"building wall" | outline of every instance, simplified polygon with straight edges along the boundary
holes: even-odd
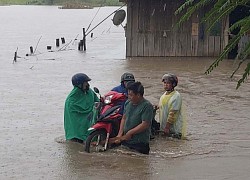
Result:
[[[174,15],[175,10],[185,1],[183,0],[127,0],[127,15],[126,38],[126,54],[128,57],[135,56],[218,56],[226,44],[228,39],[226,29],[229,27],[226,19],[221,23],[215,32],[209,34],[205,32],[205,27],[200,23],[200,19],[204,16],[205,9],[203,9],[192,16],[190,20],[186,22],[179,28],[174,28],[178,20],[181,15]]]

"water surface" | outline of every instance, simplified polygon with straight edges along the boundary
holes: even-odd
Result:
[[[77,44],[82,37],[82,27],[86,29],[99,8],[80,10],[64,10],[51,6],[5,6],[0,8],[0,65],[1,69],[0,74],[0,128],[1,132],[0,141],[0,179],[155,179],[211,179],[248,179],[250,166],[250,123],[249,119],[250,91],[250,86],[248,81],[237,91],[235,89],[239,74],[232,79],[229,78],[236,65],[234,61],[229,60],[225,61],[209,76],[203,74],[214,59],[206,58],[125,58],[125,34],[123,28],[112,25],[112,16],[106,21],[93,31],[94,38],[87,37],[87,52],[81,52],[77,51]],[[142,156],[129,154],[119,149],[97,154],[87,154],[83,152],[83,146],[76,143],[66,143],[62,141],[64,133],[63,124],[63,111],[65,98],[72,88],[71,81],[72,75],[78,72],[85,72],[92,78],[91,87],[97,86],[103,94],[113,87],[119,84],[121,74],[126,71],[134,73],[137,80],[142,82],[145,87],[145,97],[154,104],[158,103],[159,98],[163,92],[161,78],[164,73],[169,72],[177,74],[179,78],[179,83],[177,90],[182,94],[188,123],[188,133],[187,140],[182,141],[158,137],[151,142],[151,151],[149,156]],[[97,24],[119,7],[102,7],[94,20],[91,27]],[[69,45],[64,49],[62,44],[56,49],[54,39],[64,37]],[[34,56],[27,56],[30,46],[36,49]],[[18,57],[17,62],[13,64],[14,53],[18,47]],[[48,52],[46,46],[52,45],[52,52]]]

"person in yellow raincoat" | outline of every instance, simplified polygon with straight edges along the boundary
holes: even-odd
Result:
[[[96,114],[94,106],[94,103],[99,101],[99,99],[95,93],[91,88],[90,90],[90,86],[88,82],[91,80],[86,74],[82,73],[76,73],[72,78],[72,83],[74,87],[73,89],[67,97],[65,102],[64,115],[64,124],[65,134],[66,140],[70,140],[82,143],[85,141],[88,136],[88,128],[93,125],[94,121],[95,123]]]
[[[162,78],[163,86],[165,90],[164,94],[160,97],[159,106],[159,112],[160,130],[164,132],[167,135],[175,138],[182,139],[186,137],[186,124],[185,120],[183,116],[182,102],[182,98],[179,92],[175,90],[175,86],[176,87],[178,83],[178,79],[176,75],[169,73],[165,74],[164,74]]]

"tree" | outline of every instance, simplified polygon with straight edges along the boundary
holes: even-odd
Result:
[[[205,23],[208,31],[209,31],[220,21],[234,11],[237,7],[244,7],[250,9],[250,5],[249,0],[187,0],[174,12],[177,14],[184,12],[184,14],[179,20],[176,26],[180,26],[183,22],[188,20],[196,10],[212,4],[214,4],[213,8],[210,9],[201,20],[201,23]],[[228,43],[217,59],[215,60],[205,72],[206,75],[212,72],[214,68],[216,68],[222,60],[224,60],[228,54],[239,42],[243,36],[250,32],[250,17],[248,14],[247,16],[233,23],[229,28],[229,33],[236,31],[235,35],[230,39]],[[250,54],[250,44],[249,40],[243,48],[240,55],[238,53],[237,59],[239,59],[238,67],[232,72],[231,79],[240,67]],[[245,70],[237,84],[236,89],[238,89],[245,81],[248,77],[250,73],[250,63],[247,63]]]
[[[45,4],[52,5],[54,5],[54,0],[44,0]]]

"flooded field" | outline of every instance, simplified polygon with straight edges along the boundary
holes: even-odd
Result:
[[[94,38],[87,37],[87,52],[79,52],[77,45],[82,36],[82,27],[87,28],[98,9],[72,10],[63,10],[56,7],[38,6],[6,6],[0,8],[0,69],[0,128],[1,132],[0,141],[0,179],[92,179],[96,180],[113,179],[139,179],[158,180],[204,179],[208,180],[221,179],[247,179],[250,175],[250,110],[250,84],[248,80],[239,90],[235,90],[236,82],[241,76],[237,73],[233,79],[229,78],[237,64],[231,60],[225,60],[211,75],[205,75],[204,72],[214,59],[208,58],[125,58],[125,36],[123,28],[112,25],[111,17],[93,31]],[[149,156],[131,154],[120,148],[97,154],[88,154],[83,151],[83,146],[77,143],[66,143],[64,139],[63,114],[65,98],[72,89],[71,80],[72,75],[78,72],[84,72],[92,78],[91,87],[98,87],[102,95],[119,83],[121,74],[128,71],[133,73],[138,81],[142,82],[145,87],[145,97],[156,105],[163,91],[161,80],[162,75],[167,72],[178,74],[179,82],[177,89],[183,97],[188,125],[188,133],[187,140],[175,140],[159,136],[150,142],[151,151]],[[118,8],[119,7],[102,7],[92,23],[92,27]],[[66,39],[67,48],[55,47],[55,39],[63,37]],[[29,46],[36,48],[35,55],[29,56]],[[14,53],[18,49],[18,57],[17,62],[13,64]],[[46,46],[52,45],[52,52],[48,52]]]

